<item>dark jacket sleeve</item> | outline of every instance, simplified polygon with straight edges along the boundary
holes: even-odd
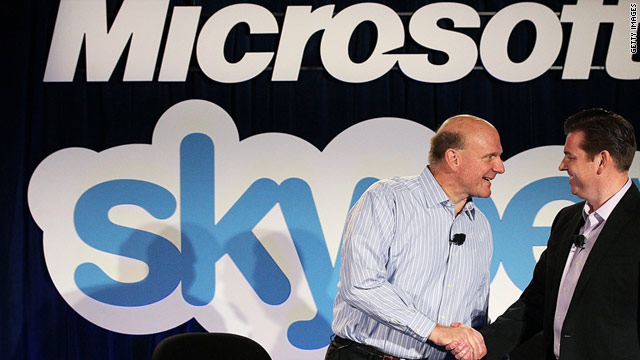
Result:
[[[543,323],[545,295],[546,250],[541,256],[535,268],[533,277],[531,282],[523,292],[518,300],[513,304],[499,317],[489,326],[479,330],[484,338],[488,352],[486,358],[488,360],[498,360],[524,342],[539,332],[543,330]]]
[[[488,352],[486,359],[491,360],[501,359],[506,354],[512,351],[518,346],[543,330],[548,277],[548,253],[549,247],[554,245],[550,239],[547,249],[542,254],[534,269],[532,280],[515,303],[510,306],[506,311],[491,324],[479,331],[483,335]],[[564,208],[555,218],[551,230],[552,235],[557,226],[569,212]]]

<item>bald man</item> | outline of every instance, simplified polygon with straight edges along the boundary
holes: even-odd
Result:
[[[394,178],[377,182],[364,193],[348,214],[343,237],[340,280],[334,307],[333,330],[335,334],[326,354],[326,360],[364,359],[426,359],[435,360],[451,358],[444,346],[453,342],[465,345],[465,356],[478,359],[486,353],[482,337],[474,328],[486,326],[492,249],[492,236],[488,220],[472,201],[472,197],[488,197],[491,193],[491,182],[496,175],[505,172],[501,158],[502,148],[497,130],[485,120],[469,115],[459,115],[446,120],[431,140],[429,163],[419,176]]]

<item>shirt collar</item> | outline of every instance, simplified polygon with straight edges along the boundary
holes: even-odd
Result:
[[[623,187],[619,190],[597,210],[594,212],[596,216],[600,218],[605,221],[606,221],[614,209],[631,185],[631,180],[628,178],[627,182],[623,186]],[[582,213],[584,219],[586,220],[590,214],[588,212],[590,208],[589,204],[585,202]]]
[[[424,190],[424,196],[427,208],[429,208],[440,205],[453,208],[455,205],[448,197],[441,186],[434,177],[428,165],[423,170],[419,177],[419,178]],[[475,206],[473,200],[470,198],[464,206],[462,211],[473,221],[475,218]]]

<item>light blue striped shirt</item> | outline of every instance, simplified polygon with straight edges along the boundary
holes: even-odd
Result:
[[[436,346],[427,340],[437,323],[449,326],[453,321],[476,327],[486,326],[492,249],[492,236],[489,223],[484,215],[470,200],[456,218],[453,205],[427,166],[419,176],[398,178],[380,181],[371,186],[349,212],[343,234],[342,263],[338,293],[334,304],[332,329],[338,336],[375,347],[388,354],[403,358],[414,359],[427,357],[431,360],[453,358],[443,347]],[[467,234],[463,245],[450,244],[450,239],[457,233]]]

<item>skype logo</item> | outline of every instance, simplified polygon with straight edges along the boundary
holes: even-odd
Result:
[[[225,331],[248,335],[262,344],[274,358],[321,359],[331,331],[332,307],[340,270],[339,253],[342,229],[348,209],[375,179],[399,175],[419,174],[426,162],[431,130],[415,122],[394,118],[381,118],[364,121],[340,133],[322,152],[300,138],[280,133],[261,134],[239,141],[237,130],[230,116],[214,103],[192,99],[172,106],[158,121],[151,144],[132,144],[108,149],[99,153],[83,148],[66,148],[47,157],[34,172],[28,190],[29,206],[35,220],[42,230],[46,264],[56,287],[68,304],[84,317],[105,329],[130,334],[144,334],[165,331],[195,317],[208,331]],[[562,207],[579,200],[570,194],[567,178],[556,169],[562,155],[562,146],[547,146],[526,151],[506,161],[506,173],[494,179],[492,198],[475,200],[491,222],[494,233],[492,298],[513,300],[527,284],[537,257],[544,246],[553,216]],[[493,302],[490,306],[498,315],[507,305]],[[640,174],[636,163],[631,170],[633,178]]]

